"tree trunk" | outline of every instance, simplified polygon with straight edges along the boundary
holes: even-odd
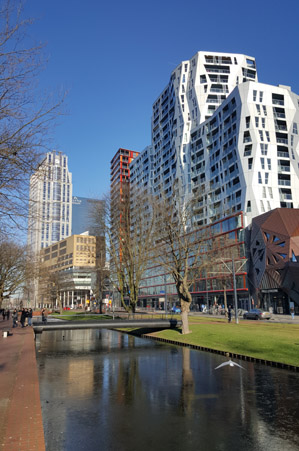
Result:
[[[226,291],[226,287],[225,283],[223,287],[224,289],[224,302],[225,312],[225,316],[226,318],[228,314],[227,303],[227,295]]]
[[[182,334],[188,334],[191,332],[189,329],[188,313],[189,313],[192,298],[188,288],[184,282],[185,281],[178,281],[177,285],[177,289],[179,297],[181,308],[182,314],[181,312],[182,324]]]
[[[60,293],[58,291],[57,295],[57,299],[60,312],[61,316],[63,313],[63,307],[62,305]]]

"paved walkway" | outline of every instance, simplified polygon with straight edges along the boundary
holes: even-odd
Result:
[[[45,446],[41,407],[40,401],[39,386],[35,349],[34,335],[31,327],[20,328],[12,328],[12,319],[3,321],[1,316],[0,323],[0,450],[9,451],[45,451]],[[13,334],[5,338],[3,336],[3,331],[8,330]]]

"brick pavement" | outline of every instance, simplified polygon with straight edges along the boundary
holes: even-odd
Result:
[[[34,334],[31,327],[20,328],[20,324],[18,328],[12,328],[12,319],[3,321],[1,316],[0,323],[0,450],[9,451],[44,451],[45,447],[43,426],[40,400],[38,374],[35,351]],[[3,337],[3,331],[8,329],[8,324],[10,331],[13,335],[6,338]]]

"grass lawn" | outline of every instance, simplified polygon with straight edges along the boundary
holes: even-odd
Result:
[[[97,320],[99,321],[104,320],[108,320],[112,319],[112,315],[105,315],[93,314],[82,312],[76,312],[69,310],[65,310],[62,315],[54,313],[50,315],[52,317],[50,318],[55,318],[63,320],[72,321],[80,321]]]
[[[205,317],[189,317],[189,326],[192,333],[186,335],[182,335],[180,330],[173,330],[169,329],[157,332],[153,335],[174,341],[197,345],[213,349],[235,353],[253,357],[292,365],[299,366],[299,324],[276,324],[259,321],[240,321],[238,325],[233,322],[229,323],[224,319],[209,318]]]

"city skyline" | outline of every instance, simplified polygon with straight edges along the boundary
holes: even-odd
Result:
[[[259,82],[276,85],[281,84],[290,85],[293,92],[298,93],[299,87],[296,54],[297,31],[296,20],[299,5],[294,1],[286,1],[282,11],[277,2],[252,3],[249,7],[232,0],[226,9],[220,1],[209,5],[200,5],[196,2],[189,2],[183,7],[177,2],[152,3],[141,7],[135,2],[100,5],[90,0],[82,10],[80,2],[72,2],[72,9],[66,4],[61,5],[55,0],[47,5],[33,0],[25,6],[24,15],[38,19],[28,32],[37,41],[48,42],[45,52],[49,57],[49,64],[40,77],[41,88],[69,90],[67,105],[68,115],[62,118],[54,132],[52,147],[68,155],[73,176],[74,195],[96,198],[106,193],[109,188],[109,163],[119,146],[140,152],[151,142],[150,125],[153,103],[159,94],[169,82],[169,74],[183,60],[190,59],[198,51],[212,51],[242,53],[255,57],[259,70]]]

